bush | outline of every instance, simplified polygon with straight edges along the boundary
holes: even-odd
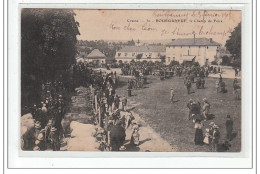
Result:
[[[211,65],[217,65],[219,64],[215,61],[213,61],[212,60]]]
[[[227,56],[223,56],[222,59],[221,65],[223,65],[230,66],[231,64],[231,58]]]
[[[239,68],[240,70],[241,66],[241,59],[235,59],[232,64],[233,67],[235,68]]]
[[[179,65],[179,62],[174,60],[172,61],[170,61],[172,62],[168,65],[171,66]]]

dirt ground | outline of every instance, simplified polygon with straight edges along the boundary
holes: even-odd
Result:
[[[230,114],[234,122],[233,138],[231,142],[231,147],[229,151],[234,152],[239,152],[241,147],[241,100],[235,100],[232,85],[233,79],[229,78],[223,78],[224,82],[226,83],[227,93],[217,93],[215,87],[216,78],[212,77],[206,78],[205,89],[195,89],[195,82],[192,87],[192,93],[188,95],[182,78],[174,77],[164,80],[159,80],[159,78],[154,76],[148,76],[148,83],[144,89],[133,90],[133,97],[128,98],[129,103],[128,107],[135,107],[130,110],[139,115],[141,119],[172,146],[172,150],[168,151],[193,152],[206,152],[210,151],[208,145],[198,146],[194,146],[194,137],[195,133],[194,124],[191,120],[188,120],[188,109],[186,106],[189,99],[201,102],[203,98],[207,98],[211,105],[210,113],[215,117],[208,121],[204,122],[203,133],[211,121],[213,121],[218,125],[221,135],[220,143],[223,143],[226,139],[226,132],[225,123],[227,114]],[[121,96],[127,96],[127,81],[130,77],[120,77],[120,83],[119,87],[115,92]],[[170,88],[174,87],[175,95],[175,103],[170,103]],[[159,146],[156,150],[156,145],[154,145],[153,151],[160,151]]]

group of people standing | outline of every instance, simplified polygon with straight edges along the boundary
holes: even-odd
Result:
[[[219,126],[212,122],[209,123],[209,127],[205,129],[205,134],[203,134],[203,127],[204,125],[200,119],[196,119],[195,122],[194,129],[195,127],[195,135],[194,139],[195,145],[205,145],[203,144],[209,145],[210,149],[210,151],[215,152],[224,151],[228,151],[231,146],[229,142],[230,140],[231,142],[233,137],[232,131],[233,133],[233,121],[230,116],[231,115],[227,115],[226,120],[226,124],[225,122],[226,128],[226,140],[224,143],[220,144],[220,139],[221,135],[219,130]]]
[[[35,131],[34,135],[35,143],[33,150],[37,151],[41,151],[51,149],[54,151],[60,151],[60,144],[61,140],[64,136],[61,122],[63,118],[66,111],[66,104],[63,99],[63,95],[64,91],[63,83],[60,81],[54,81],[52,82],[48,81],[42,84],[41,95],[41,103],[35,105],[31,108],[31,112],[33,117],[35,121]]]
[[[195,145],[201,145],[208,144],[210,148],[210,151],[215,152],[219,151],[220,141],[220,135],[219,126],[214,123],[215,122],[210,122],[209,127],[205,129],[205,134],[203,131],[204,123],[209,120],[213,119],[214,115],[210,113],[211,104],[205,97],[202,102],[203,103],[193,101],[191,98],[187,104],[189,111],[187,120],[192,120],[194,124],[195,133],[194,140]],[[194,67],[190,67],[185,69],[181,69],[181,75],[176,74],[176,76],[184,75],[184,83],[186,86],[188,94],[192,93],[191,92],[192,83],[196,83],[197,89],[202,88],[202,90],[205,86],[205,77],[207,77],[209,72],[213,72],[221,71],[221,69],[218,70],[215,68],[200,67],[199,69]],[[226,122],[226,140],[224,144],[222,144],[225,148],[223,149],[228,150],[231,145],[228,143],[232,140],[233,122],[230,116],[231,115],[227,115]],[[227,93],[227,91],[225,87],[225,83],[222,78],[221,73],[217,81],[218,85],[217,92]],[[240,86],[236,78],[233,82],[234,93],[239,93],[238,90],[240,90]],[[170,101],[174,104],[174,98],[175,92],[173,88],[171,88],[170,93]],[[197,80],[195,81],[196,76]]]
[[[203,121],[207,121],[210,113],[210,104],[206,98],[204,98],[203,101],[203,105],[201,106],[199,102],[194,102],[191,98],[187,104],[187,108],[189,109],[188,118],[190,120],[192,119],[194,123],[195,134],[194,141],[195,145],[202,145],[206,144],[210,146],[210,151],[217,152],[220,140],[220,135],[219,126],[214,123],[215,122],[210,122],[209,126],[210,127],[205,129],[205,134],[203,134],[203,128],[204,126]],[[227,115],[226,122],[226,135],[227,141],[224,143],[228,144],[227,142],[232,140],[233,122],[233,121],[230,116],[231,115]],[[225,149],[228,150],[228,149],[229,148]]]
[[[102,142],[104,146],[102,150],[117,151],[124,150],[124,145],[126,134],[126,129],[130,128],[131,124],[132,134],[132,144],[137,145],[139,140],[138,125],[134,122],[134,118],[131,112],[127,111],[127,97],[125,96],[121,97],[116,94],[115,83],[113,76],[116,74],[112,72],[103,74],[103,81],[102,86],[95,85],[92,90],[93,94],[94,101],[93,106],[94,112],[96,113],[97,123],[103,131]]]

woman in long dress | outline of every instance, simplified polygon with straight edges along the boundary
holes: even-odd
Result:
[[[202,125],[201,120],[196,119],[195,122],[195,127],[194,125],[195,131],[195,137],[194,139],[195,145],[201,145],[205,144],[203,142],[203,134],[202,130],[203,124]]]

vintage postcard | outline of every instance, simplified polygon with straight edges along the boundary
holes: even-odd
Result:
[[[241,11],[235,10],[118,10],[22,8],[21,15],[21,149],[25,151],[72,151],[105,152],[110,151],[131,152],[241,152],[241,71],[241,34]]]

